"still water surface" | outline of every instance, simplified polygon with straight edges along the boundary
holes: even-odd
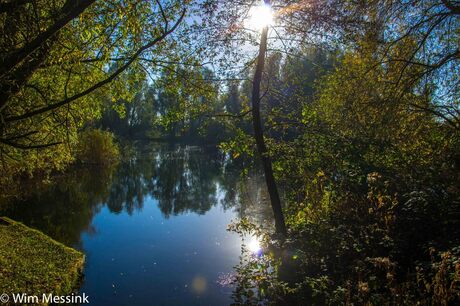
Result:
[[[3,204],[0,213],[44,232],[59,241],[83,251],[87,255],[83,281],[80,291],[88,294],[91,305],[227,305],[231,303],[232,288],[221,284],[239,261],[242,240],[238,235],[226,230],[229,223],[247,215],[257,222],[265,222],[271,213],[261,203],[265,197],[261,181],[257,175],[243,179],[239,176],[239,168],[224,155],[216,150],[187,146],[144,146],[130,149],[121,163],[112,169],[93,168],[74,170],[46,187],[32,187],[22,199]]]

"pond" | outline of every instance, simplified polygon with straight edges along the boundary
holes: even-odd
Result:
[[[231,303],[232,288],[223,284],[238,263],[241,252],[241,239],[237,234],[227,231],[227,224],[246,216],[261,224],[266,224],[271,215],[267,204],[261,204],[266,198],[263,182],[256,173],[241,179],[240,172],[241,165],[236,165],[224,154],[214,149],[179,145],[146,145],[128,150],[120,164],[110,169],[89,167],[72,170],[44,187],[26,186],[27,195],[14,201],[10,200],[0,206],[0,214],[42,231],[58,241],[81,250],[86,254],[86,263],[80,292],[89,296],[91,305],[227,305]]]

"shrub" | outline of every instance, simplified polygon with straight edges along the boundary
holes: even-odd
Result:
[[[114,136],[112,133],[98,129],[89,129],[91,130],[86,130],[81,133],[77,150],[77,160],[82,163],[89,164],[109,164],[118,161],[119,157],[119,150],[117,145],[114,140]]]

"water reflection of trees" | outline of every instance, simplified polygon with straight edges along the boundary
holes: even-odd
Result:
[[[91,221],[94,215],[99,209],[101,205],[109,196],[109,189],[115,166],[103,168],[93,169],[80,169],[73,171],[71,175],[63,175],[53,178],[52,183],[46,184],[30,182],[22,188],[19,198],[11,199],[3,199],[0,204],[0,215],[4,215],[38,229],[42,231],[55,239],[68,245],[79,246],[81,231],[92,232]]]
[[[172,151],[172,158],[163,159],[158,161],[159,166],[156,170],[156,184],[153,184],[152,194],[158,199],[160,209],[165,216],[176,215],[186,212],[195,212],[199,214],[203,214],[209,210],[212,206],[217,204],[217,184],[220,179],[221,162],[218,156],[210,156],[206,159],[203,154],[193,158],[189,157],[195,153],[187,150]]]
[[[228,183],[236,184],[236,180],[224,179],[223,170],[229,166],[222,153],[216,150],[204,152],[195,147],[181,146],[161,146],[154,149],[148,149],[136,150],[134,154],[128,157],[118,169],[111,187],[107,205],[111,211],[117,213],[123,211],[130,213],[143,207],[145,198],[149,196],[157,200],[159,208],[166,218],[172,215],[177,215],[188,212],[203,214],[219,202],[218,198],[223,197],[223,204],[225,208],[234,207],[236,197],[227,197],[228,190],[235,190],[235,186]]]
[[[23,196],[19,199],[10,199],[0,204],[0,215],[5,215],[41,230],[57,240],[69,245],[79,245],[81,231],[91,232],[91,221],[95,213],[106,204],[109,210],[114,213],[126,212],[130,214],[137,210],[141,210],[145,204],[146,198],[150,197],[157,200],[159,209],[166,218],[189,212],[203,214],[219,203],[225,209],[233,209],[240,200],[239,166],[232,162],[219,150],[204,150],[195,147],[162,145],[154,147],[131,148],[117,168],[101,168],[76,169],[69,173],[53,179],[53,183],[45,186],[34,186],[24,187]]]

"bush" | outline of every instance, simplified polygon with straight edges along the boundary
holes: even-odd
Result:
[[[119,157],[119,150],[117,145],[114,140],[114,136],[112,133],[98,129],[92,129],[83,131],[80,135],[80,138],[77,150],[77,160],[82,163],[87,164],[109,164],[118,161]]]

